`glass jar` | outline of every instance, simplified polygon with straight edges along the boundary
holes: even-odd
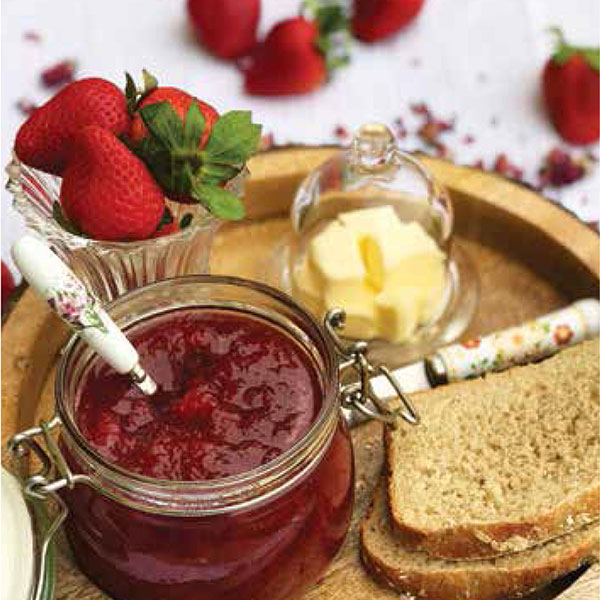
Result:
[[[318,580],[342,544],[349,525],[353,503],[354,477],[352,446],[340,408],[339,365],[334,342],[318,323],[285,295],[254,282],[223,277],[195,276],[160,282],[131,292],[108,305],[108,313],[125,330],[146,319],[183,308],[229,309],[271,322],[292,337],[310,355],[319,377],[322,394],[321,408],[309,431],[287,451],[261,467],[228,478],[188,482],[154,479],[130,472],[104,460],[84,439],[74,419],[75,402],[82,378],[95,355],[81,340],[74,338],[67,347],[59,364],[55,391],[57,415],[53,420],[18,436],[11,443],[12,449],[24,449],[23,441],[38,454],[40,446],[31,439],[41,433],[56,468],[57,476],[50,482],[48,468],[41,479],[29,480],[30,489],[52,495],[65,506],[67,536],[80,569],[96,584],[118,600],[192,600],[248,597],[270,600],[296,598]],[[59,443],[55,443],[54,429],[60,429]]]
[[[117,242],[96,240],[74,234],[66,229],[56,217],[56,208],[59,204],[60,178],[41,172],[22,163],[15,157],[6,169],[8,176],[7,188],[13,195],[13,205],[22,216],[27,226],[41,236],[69,266],[103,304],[131,290],[158,281],[179,276],[208,273],[211,247],[220,221],[212,216],[200,204],[184,204],[170,201],[166,202],[175,222],[189,221],[189,225],[183,229],[160,237],[130,242]],[[237,196],[242,196],[245,171],[227,183],[226,188]]]

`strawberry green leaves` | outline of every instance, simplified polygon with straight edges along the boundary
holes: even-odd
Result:
[[[206,162],[221,165],[238,166],[240,169],[257,149],[261,136],[261,126],[251,122],[251,111],[232,111],[223,115],[214,126],[213,131],[205,150],[204,155]]]
[[[169,101],[155,102],[137,108],[137,112],[148,132],[139,142],[128,142],[133,151],[143,160],[166,193],[174,200],[191,199],[201,204],[217,217],[230,220],[241,219],[244,215],[244,207],[239,198],[224,188],[224,184],[241,173],[247,161],[257,149],[261,138],[261,126],[253,123],[250,111],[231,111],[221,116],[214,124],[206,143],[207,120],[195,99],[185,113],[177,113]]]
[[[556,49],[552,58],[557,64],[562,65],[569,61],[572,56],[577,55],[581,55],[592,69],[600,71],[600,47],[585,47],[573,46],[566,41],[560,28],[556,27],[552,27],[549,31],[555,36],[556,42]]]
[[[126,79],[125,92],[127,103],[127,108],[130,115],[134,113],[140,101],[158,86],[158,80],[143,68],[142,75],[144,85],[141,89],[137,87],[134,80],[130,74],[126,72],[125,75]]]

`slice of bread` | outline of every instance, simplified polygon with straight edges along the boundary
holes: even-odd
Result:
[[[516,368],[481,379],[454,384],[412,397],[423,421],[417,426],[402,425],[386,432],[387,464],[391,518],[398,534],[408,547],[425,550],[435,556],[452,559],[473,559],[497,556],[525,550],[567,533],[597,519],[600,513],[599,353],[598,339],[565,350],[541,363]]]
[[[379,484],[375,490],[372,504],[361,526],[361,553],[363,562],[375,579],[411,597],[429,600],[503,600],[528,593],[588,562],[597,560],[599,552],[599,535],[598,522],[589,524],[577,530],[531,550],[497,558],[466,561],[447,560],[433,557],[422,551],[406,550],[391,526],[384,485]]]

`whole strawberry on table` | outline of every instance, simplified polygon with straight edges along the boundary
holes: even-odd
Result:
[[[128,74],[125,93],[112,83],[99,78],[82,79],[69,84],[36,111],[23,123],[16,136],[15,151],[18,158],[27,165],[62,178],[59,204],[55,205],[54,216],[67,229],[98,240],[121,241],[139,240],[165,235],[189,224],[189,218],[175,225],[166,201],[198,203],[218,218],[235,220],[243,218],[244,208],[240,199],[226,189],[227,182],[243,173],[247,161],[259,146],[262,126],[253,123],[249,111],[231,111],[221,115],[213,107],[178,88],[159,86],[155,78],[144,71],[144,88],[139,90]]]
[[[573,144],[587,144],[595,142],[600,138],[600,48],[574,46],[566,42],[560,30],[554,27],[553,31],[556,37],[556,49],[545,65],[542,78],[543,93],[547,109],[553,124],[559,134],[564,140]]]

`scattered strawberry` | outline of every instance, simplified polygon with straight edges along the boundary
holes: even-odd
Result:
[[[61,175],[66,166],[73,135],[84,127],[90,125],[102,127],[118,135],[125,132],[129,124],[125,97],[117,87],[108,81],[98,78],[89,78],[74,82],[63,89],[30,116],[19,129],[15,142],[15,151],[20,160],[32,167],[57,175]]]
[[[571,184],[584,177],[587,171],[588,162],[585,158],[575,159],[567,152],[556,147],[545,156],[543,165],[539,171],[540,187],[551,186],[556,187],[560,187]]]
[[[227,59],[237,58],[248,54],[256,43],[256,34],[260,13],[260,0],[187,0],[187,7],[188,15],[198,41],[216,56]]]
[[[10,297],[13,292],[15,288],[15,282],[13,277],[10,271],[3,261],[1,263],[1,309],[2,313],[4,313],[9,303]]]
[[[248,159],[257,150],[261,137],[261,126],[252,123],[250,111],[232,111],[220,116],[213,107],[176,88],[159,87],[152,76],[144,72],[145,87],[142,91],[138,90],[131,77],[127,75],[126,95],[129,109],[133,117],[127,140],[128,145],[144,162],[167,196],[173,200],[185,203],[200,203],[217,217],[235,220],[243,217],[244,208],[239,198],[225,188],[225,184],[240,173]]]
[[[571,46],[564,39],[559,29],[554,29],[557,39],[557,48],[546,64],[543,73],[543,93],[548,111],[555,128],[563,139],[574,144],[587,144],[597,141],[600,137],[600,48],[580,47]]]
[[[353,35],[365,42],[374,42],[389,37],[412,21],[418,14],[422,8],[425,0],[354,0],[354,11],[351,23]]]
[[[72,156],[64,173],[60,194],[61,207],[67,218],[82,232],[97,240],[138,240],[150,237],[156,230],[164,211],[164,194],[143,163],[110,131],[96,126],[87,126],[74,136]]]
[[[245,68],[245,91],[251,95],[264,96],[278,96],[300,94],[312,92],[324,84],[332,70],[348,63],[348,56],[345,50],[347,30],[347,19],[343,8],[336,4],[321,4],[313,1],[312,8],[313,19],[300,16],[281,21],[272,28],[263,42],[258,45]]]
[[[75,72],[75,62],[71,60],[65,60],[41,72],[41,80],[43,85],[48,88],[56,87],[73,81]]]

